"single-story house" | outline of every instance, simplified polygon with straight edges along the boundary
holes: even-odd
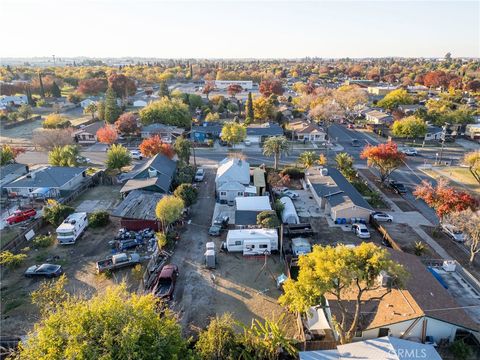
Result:
[[[39,192],[44,193],[47,189],[50,197],[60,197],[78,188],[84,181],[87,176],[85,167],[69,167],[45,166],[34,170],[9,183],[4,187],[10,196],[16,196],[29,197],[32,193]]]
[[[154,123],[143,127],[142,128],[140,133],[142,138],[149,138],[153,136],[158,135],[164,142],[169,143],[174,142],[177,137],[182,135],[185,130],[181,128],[175,126],[171,126],[158,123]]]
[[[245,189],[250,183],[250,168],[249,163],[244,160],[233,158],[226,158],[219,163],[215,180],[216,188],[216,194],[218,201],[233,203],[236,197],[240,196],[244,196]]]
[[[91,104],[95,104],[96,102],[96,101],[89,98],[85,99],[80,102],[81,107],[85,109],[87,107]]]
[[[133,102],[133,106],[135,107],[139,107],[143,108],[143,107],[147,106],[147,102],[144,100],[136,100]]]
[[[369,86],[367,89],[368,94],[380,96],[384,96],[393,91],[394,90],[398,89],[397,88],[396,86]]]
[[[276,136],[280,136],[284,135],[283,129],[279,125],[275,123],[266,123],[262,124],[254,124],[247,126],[246,133],[246,141],[250,141],[253,144],[259,144],[263,142],[266,138]]]
[[[408,116],[414,114],[417,110],[425,108],[426,107],[420,104],[403,104],[398,106],[398,110],[402,111],[404,114]]]
[[[442,140],[443,129],[440,127],[429,125],[428,125],[426,134],[425,135],[424,140],[427,141],[438,141]]]
[[[406,340],[390,336],[386,336],[367,340],[355,342],[343,345],[338,345],[336,349],[326,350],[304,351],[299,352],[299,360],[346,360],[350,359],[375,360],[396,360],[417,359],[442,360],[442,359],[433,345]]]
[[[256,225],[257,221],[256,222],[257,216],[260,212],[265,211],[272,210],[268,196],[253,196],[249,197],[236,197],[235,200],[236,205],[235,216],[235,226],[240,227]]]
[[[26,95],[14,95],[10,96],[2,95],[4,96],[0,96],[0,105],[5,106],[3,107],[12,106],[19,106],[28,104],[28,99]]]
[[[3,187],[23,175],[27,174],[29,170],[28,166],[21,164],[17,163],[13,163],[11,164],[4,165],[0,167],[0,187]]]
[[[204,142],[207,140],[214,140],[219,138],[223,125],[219,123],[204,122],[201,126],[192,126],[190,134],[191,140],[197,142]]]
[[[122,193],[127,194],[133,190],[144,190],[161,193],[168,193],[170,190],[172,182],[176,173],[177,165],[176,161],[170,159],[162,154],[157,154],[146,162],[135,169],[135,167],[129,175],[128,179],[120,191]]]
[[[77,143],[82,144],[93,144],[97,142],[97,131],[106,124],[102,121],[98,121],[91,124],[83,126],[83,125],[78,129],[73,132],[72,135]]]
[[[120,218],[121,226],[127,229],[136,231],[148,228],[158,231],[161,230],[161,226],[155,214],[155,209],[158,202],[165,194],[135,189],[131,191],[119,205],[115,208],[111,214],[111,216]]]
[[[325,142],[326,138],[326,134],[322,127],[312,122],[304,120],[297,120],[288,124],[288,129],[292,131],[293,138],[300,141],[321,142]]]
[[[407,278],[403,288],[396,287],[387,273],[380,275],[378,279],[378,288],[364,293],[362,297],[363,302],[359,323],[353,341],[374,339],[378,337],[391,336],[403,339],[425,341],[427,337],[438,343],[444,338],[451,342],[459,335],[466,336],[470,335],[478,340],[480,327],[466,311],[479,311],[459,305],[449,291],[431,271],[417,256],[400,251],[388,249],[391,259],[404,267],[411,276]],[[332,318],[341,316],[340,307],[335,296],[326,293],[326,315],[331,325]],[[345,292],[343,304],[352,315],[354,302],[346,302],[350,299],[354,300],[355,292]],[[464,291],[463,285],[459,285],[459,291]],[[353,318],[347,318],[347,327]]]
[[[306,177],[307,182],[312,192],[314,198],[320,207],[334,220],[346,219],[348,221],[353,218],[359,218],[367,221],[374,209],[368,203],[349,181],[335,168],[331,167],[325,168],[314,168],[310,169]]]
[[[375,110],[371,111],[370,111],[365,114],[366,121],[369,123],[376,124],[383,124],[390,125],[394,120],[393,116],[390,115],[381,111]]]

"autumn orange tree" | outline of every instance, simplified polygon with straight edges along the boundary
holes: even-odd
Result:
[[[120,133],[130,135],[135,133],[138,132],[139,128],[138,129],[137,121],[138,117],[134,114],[132,112],[129,112],[122,114],[115,123],[116,130]]]
[[[243,90],[242,86],[241,86],[237,84],[230,84],[227,88],[227,93],[231,96],[235,97],[238,93],[242,92]]]
[[[420,185],[418,185],[413,193],[418,198],[424,200],[426,204],[434,209],[441,220],[446,215],[456,212],[460,212],[469,209],[475,209],[478,205],[478,201],[468,193],[457,190],[449,185],[447,180],[442,178],[437,182],[436,187],[429,182],[424,180]]]
[[[276,79],[266,79],[262,80],[259,86],[259,91],[263,96],[268,98],[269,96],[273,94],[278,95],[283,95],[284,91],[281,81],[280,81]]]
[[[203,88],[202,92],[206,95],[207,99],[208,100],[209,100],[209,96],[210,92],[211,92],[215,89],[215,85],[214,81],[210,81],[206,82]]]
[[[406,155],[399,151],[397,145],[393,142],[387,142],[376,146],[368,145],[364,148],[360,155],[361,159],[366,159],[368,166],[376,168],[379,172],[381,181],[384,182],[391,174],[395,170],[404,163],[405,156]]]
[[[143,140],[139,147],[140,151],[146,157],[150,157],[156,155],[160,153],[171,159],[175,153],[171,145],[163,142],[158,135],[156,135],[144,140]]]
[[[114,143],[118,138],[118,134],[114,126],[110,125],[105,125],[104,127],[100,128],[97,132],[97,138],[99,142],[110,145]]]

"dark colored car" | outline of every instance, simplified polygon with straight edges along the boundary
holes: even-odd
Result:
[[[173,293],[175,288],[176,280],[179,274],[177,265],[172,264],[168,264],[163,267],[158,277],[152,290],[153,294],[158,297],[164,299],[171,300],[173,297]]]
[[[141,242],[141,241],[136,240],[132,239],[133,240],[129,240],[121,241],[119,244],[119,250],[122,251],[135,248],[142,243]]]
[[[360,145],[360,141],[358,139],[354,139],[351,141],[351,145],[354,147],[359,147]]]
[[[41,265],[34,265],[28,268],[25,272],[25,276],[28,277],[45,277],[50,278],[57,277],[64,273],[61,265],[49,264],[43,264]]]
[[[402,183],[397,182],[393,180],[390,180],[389,184],[390,186],[393,190],[395,192],[398,194],[403,194],[407,193],[407,191],[405,187]]]
[[[217,225],[214,225],[210,227],[208,233],[211,236],[219,236],[221,235],[222,227]]]
[[[28,209],[26,210],[17,210],[10,216],[6,218],[6,222],[10,225],[22,222],[30,219],[35,217],[37,213],[35,209]]]
[[[221,228],[225,228],[228,226],[229,220],[229,216],[223,214],[219,214],[215,219],[213,223],[214,226],[220,226]]]

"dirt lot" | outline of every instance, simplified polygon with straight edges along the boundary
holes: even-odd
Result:
[[[101,185],[93,187],[85,192],[74,201],[71,206],[75,207],[78,212],[85,212],[89,213],[94,211],[103,210],[113,210],[121,201],[121,195],[119,191],[121,188],[121,186],[106,186]]]
[[[232,313],[237,320],[249,325],[253,318],[261,319],[277,317],[284,312],[283,308],[276,303],[280,293],[276,288],[272,275],[277,276],[284,272],[278,256],[272,256],[268,258],[266,267],[262,269],[265,258],[255,259],[244,258],[241,254],[219,252],[217,259],[217,267],[214,271],[206,269],[204,265],[205,244],[209,241],[215,241],[217,253],[223,238],[212,238],[208,236],[207,232],[214,209],[214,170],[207,170],[205,180],[200,186],[200,194],[198,202],[192,207],[192,214],[191,223],[186,225],[176,246],[171,262],[178,265],[180,274],[174,296],[173,308],[179,312],[180,320],[186,334],[194,335],[198,328],[206,326],[209,322],[210,318],[228,312]],[[285,319],[290,335],[294,335],[296,331],[295,320],[292,315],[287,315]]]
[[[38,318],[38,309],[30,303],[30,293],[38,288],[41,280],[24,278],[23,273],[28,266],[48,262],[61,264],[69,280],[67,290],[78,295],[90,296],[98,291],[103,291],[107,285],[122,282],[124,278],[130,291],[137,291],[140,281],[133,276],[131,269],[126,269],[116,272],[112,278],[108,278],[104,275],[97,275],[95,271],[95,262],[107,256],[112,252],[108,243],[116,233],[119,227],[116,221],[112,221],[107,227],[99,229],[88,229],[76,244],[68,246],[60,246],[55,243],[50,248],[37,250],[33,249],[27,252],[28,258],[20,268],[13,270],[3,270],[1,282],[1,307],[2,335],[20,335],[25,334],[31,329],[33,324]],[[49,230],[53,232],[54,228],[44,229],[44,231]],[[59,256],[54,260],[50,260],[55,256]]]

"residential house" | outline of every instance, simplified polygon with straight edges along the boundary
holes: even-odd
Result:
[[[388,114],[381,111],[375,110],[365,113],[365,116],[367,123],[378,125],[388,125],[392,124],[394,120],[392,116]]]
[[[260,212],[265,211],[272,210],[268,196],[253,196],[249,197],[236,197],[235,200],[236,207],[235,214],[235,225],[238,227],[255,226],[257,223],[257,216]]]
[[[28,166],[27,166],[23,164],[14,163],[10,164],[4,165],[0,167],[0,187],[4,188],[3,187],[8,184],[15,180],[21,176],[27,174],[29,170]]]
[[[336,349],[327,350],[305,351],[299,352],[299,360],[346,360],[350,359],[375,360],[396,360],[417,359],[442,360],[442,359],[433,345],[420,343],[388,336],[341,345],[337,345]]]
[[[28,104],[28,99],[26,95],[14,95],[10,96],[4,95],[0,97],[0,105],[4,107],[13,106],[19,106]]]
[[[199,126],[192,126],[190,134],[191,140],[197,142],[202,143],[209,140],[214,140],[219,138],[223,125],[219,123],[213,122],[205,122]]]
[[[426,135],[425,133],[424,140],[427,141],[438,141],[442,140],[443,130],[441,127],[434,126],[432,125],[428,125]]]
[[[176,161],[170,159],[162,154],[158,154],[136,168],[134,168],[130,174],[126,174],[128,179],[120,191],[123,194],[127,194],[134,190],[143,190],[161,193],[168,193],[171,188],[172,182],[176,173],[177,165]]]
[[[379,96],[384,96],[393,91],[394,90],[398,89],[397,88],[396,86],[370,86],[372,87],[368,87],[367,90],[368,94]]]
[[[413,115],[417,110],[421,109],[425,109],[425,106],[424,106],[420,104],[402,104],[398,106],[398,110],[399,110],[405,114],[407,116]]]
[[[136,231],[148,228],[157,231],[161,230],[161,226],[155,214],[156,206],[158,202],[165,194],[139,190],[132,190],[119,205],[115,208],[111,214],[111,216],[119,218],[121,226],[126,229]]]
[[[362,297],[363,303],[361,311],[360,320],[354,341],[373,339],[379,337],[390,336],[408,340],[418,340],[425,343],[427,337],[437,343],[445,339],[449,342],[454,341],[457,336],[471,336],[475,339],[480,339],[479,331],[480,327],[478,320],[474,321],[467,311],[477,314],[475,318],[479,319],[478,301],[473,291],[465,289],[465,284],[459,284],[456,289],[460,300],[466,294],[471,297],[476,306],[470,307],[465,305],[468,299],[461,305],[457,302],[449,291],[448,286],[436,271],[426,267],[417,256],[388,248],[392,260],[402,265],[411,276],[407,278],[402,288],[396,287],[387,272],[378,277],[378,286],[373,290],[365,292]],[[341,313],[338,301],[332,294],[326,294],[326,315],[331,325],[333,317],[339,318]],[[346,303],[349,299],[354,300],[355,292],[345,292],[343,304],[352,315],[354,302]],[[346,319],[347,324],[352,321],[351,317]]]
[[[326,142],[326,134],[322,127],[312,122],[304,120],[298,120],[288,123],[287,127],[292,133],[292,138],[299,141],[322,142]]]
[[[245,141],[248,141],[253,144],[259,144],[263,142],[266,138],[276,136],[280,136],[284,135],[283,129],[276,123],[266,123],[262,124],[254,124],[247,126],[246,133],[246,137]]]
[[[69,167],[45,166],[31,171],[4,186],[9,196],[16,196],[29,197],[38,194],[43,195],[48,194],[48,197],[52,197],[56,198],[64,196],[77,189],[87,178],[85,167]]]
[[[246,189],[250,183],[250,168],[249,163],[244,160],[233,158],[226,158],[220,162],[215,179],[217,200],[222,203],[228,203],[233,205],[235,198],[244,195]]]
[[[89,98],[85,99],[80,102],[81,107],[84,109],[90,105],[91,104],[95,104],[96,102],[96,101]]]
[[[72,134],[75,141],[79,144],[93,144],[97,142],[97,131],[106,124],[102,121],[98,121],[88,125],[81,125],[79,129],[75,130]]]
[[[148,138],[156,135],[160,137],[163,142],[170,143],[174,142],[176,138],[182,135],[185,130],[181,128],[175,126],[171,126],[158,123],[155,123],[142,127],[141,132],[141,138]]]
[[[349,181],[335,168],[330,167],[324,168],[311,168],[306,176],[307,183],[312,192],[314,198],[321,209],[334,220],[338,222],[349,222],[352,218],[368,220],[373,209],[368,203]]]

